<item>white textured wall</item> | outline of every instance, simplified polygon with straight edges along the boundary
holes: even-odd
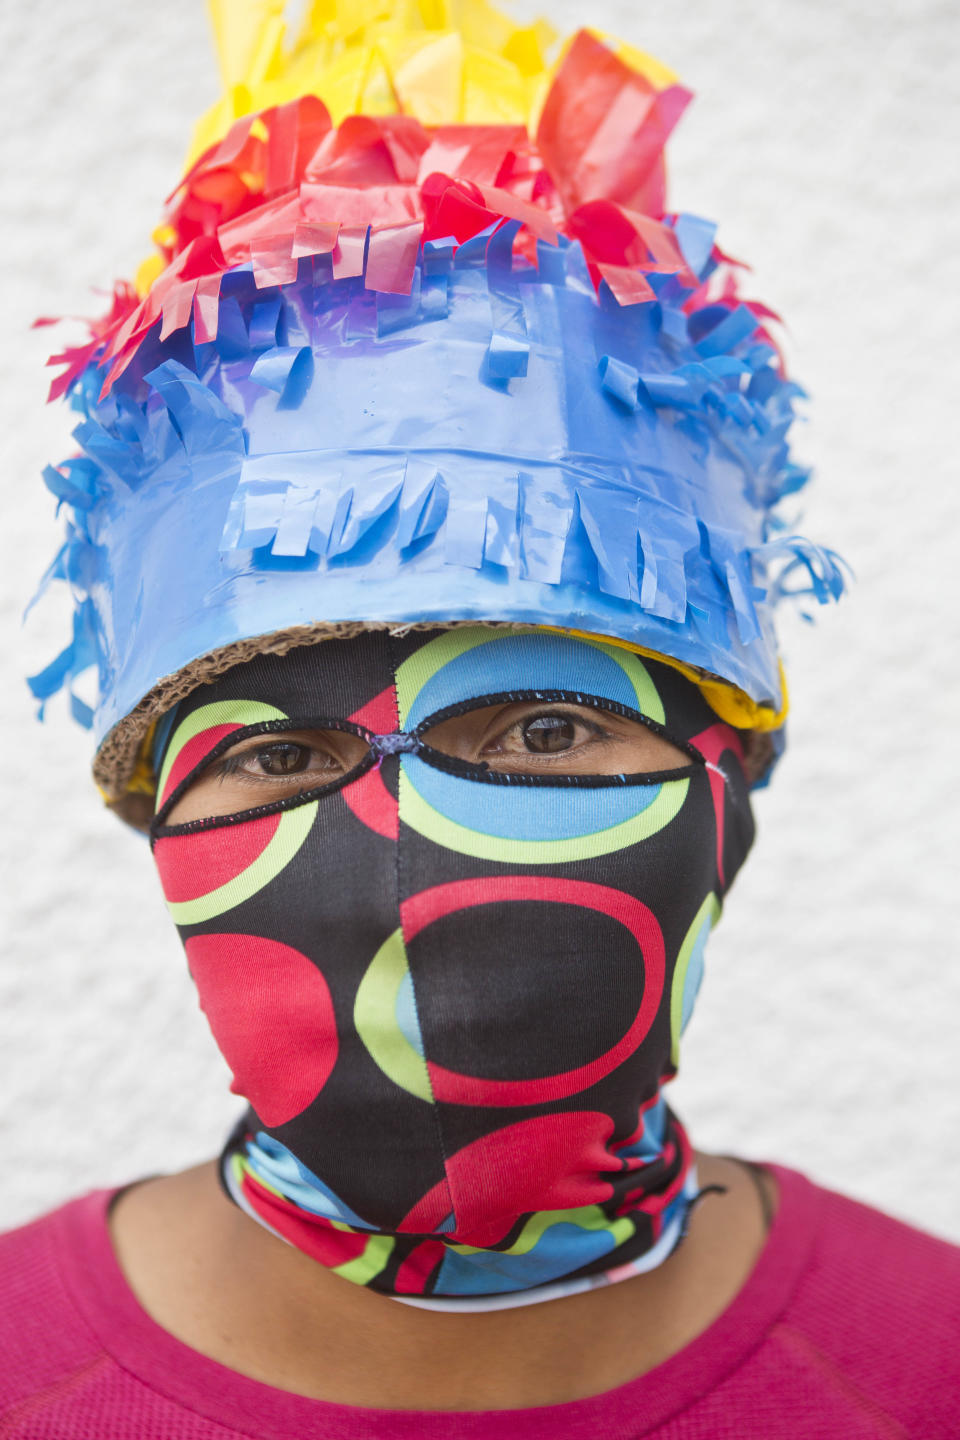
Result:
[[[721,220],[720,242],[754,263],[756,293],[789,316],[792,363],[816,400],[802,448],[820,470],[805,526],[847,554],[860,579],[852,598],[813,627],[783,625],[794,696],[791,753],[758,808],[762,836],[716,936],[675,1099],[700,1146],[789,1161],[824,1181],[960,1241],[960,1123],[957,738],[960,493],[956,463],[958,277],[957,94],[960,9],[950,0],[649,0],[553,1],[552,18],[570,28],[587,16],[671,62],[699,96],[672,143],[674,204]],[[192,995],[178,941],[161,904],[146,846],[102,811],[86,777],[89,743],[55,703],[47,725],[36,726],[21,675],[42,665],[63,644],[64,608],[51,598],[20,633],[17,616],[55,545],[52,503],[37,472],[67,452],[67,416],[43,409],[48,331],[27,331],[34,315],[92,311],[90,288],[132,271],[181,159],[192,117],[214,96],[216,82],[199,0],[122,5],[113,0],[49,0],[1,7],[2,276],[3,606],[0,834],[11,879],[0,983],[0,1224],[11,1224],[87,1187],[186,1164],[212,1153],[237,1105]]]

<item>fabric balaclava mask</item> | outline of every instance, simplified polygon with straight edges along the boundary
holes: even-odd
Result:
[[[653,1267],[679,1242],[697,1187],[687,1138],[662,1097],[701,976],[704,943],[754,835],[739,733],[713,714],[696,685],[671,667],[608,643],[538,630],[462,627],[397,637],[378,630],[243,662],[178,705],[158,744],[160,780],[152,843],[163,886],[210,1027],[250,1108],[225,1149],[221,1173],[231,1196],[262,1223],[343,1277],[415,1303],[476,1308],[564,1294]],[[677,757],[639,771],[628,759],[651,734],[672,742]],[[200,817],[169,823],[178,803],[202,794]]]

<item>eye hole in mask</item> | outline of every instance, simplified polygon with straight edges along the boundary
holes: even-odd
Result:
[[[534,695],[512,692],[482,697],[436,712],[417,727],[421,759],[464,776],[495,783],[552,784],[574,783],[604,785],[657,777],[659,781],[676,772],[685,774],[700,757],[693,747],[671,739],[659,724],[615,702],[574,692],[542,691]]]
[[[213,823],[244,819],[266,807],[283,809],[343,787],[370,769],[378,761],[371,732],[349,721],[322,718],[297,721],[285,720],[261,722],[240,728],[216,743],[167,798],[155,817],[152,830],[194,828]]]
[[[324,719],[268,721],[244,727],[219,741],[167,799],[154,820],[154,832],[235,822],[269,810],[289,808],[351,784],[388,754],[414,753],[427,763],[467,779],[499,784],[603,786],[646,783],[685,776],[702,758],[693,746],[670,738],[658,723],[613,701],[568,691],[513,692],[467,700],[430,715],[409,733],[380,736],[350,721]]]

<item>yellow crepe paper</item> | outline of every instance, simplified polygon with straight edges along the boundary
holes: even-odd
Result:
[[[322,98],[337,125],[349,114],[410,114],[426,125],[522,123],[533,129],[550,77],[561,57],[554,52],[558,35],[544,19],[522,26],[484,0],[319,0],[308,6],[298,33],[291,41],[287,34],[283,0],[208,0],[224,94],[196,125],[188,164],[223,137],[233,122],[242,115],[313,94]],[[618,56],[660,89],[675,82],[675,74],[650,55],[615,39],[602,36]]]
[[[570,40],[557,47],[557,33],[544,19],[520,26],[484,0],[316,0],[308,7],[298,34],[288,47],[284,0],[207,0],[224,93],[196,124],[187,159],[187,169],[243,116],[311,94],[321,97],[336,126],[349,114],[409,114],[428,126],[455,124],[523,124],[533,133],[553,75]],[[660,90],[676,82],[676,74],[651,55],[601,32],[593,32],[622,60]],[[134,283],[139,296],[144,298],[165,267],[167,260],[152,254],[138,267]],[[161,247],[167,239],[161,227],[152,237]]]

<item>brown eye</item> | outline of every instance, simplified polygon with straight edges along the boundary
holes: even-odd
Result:
[[[305,746],[287,742],[273,744],[269,749],[258,751],[248,758],[255,760],[260,772],[270,776],[284,776],[299,773],[307,769],[311,751]]]
[[[575,724],[568,716],[549,714],[536,717],[524,724],[522,732],[526,748],[532,752],[540,754],[553,753],[569,749],[575,742]]]

